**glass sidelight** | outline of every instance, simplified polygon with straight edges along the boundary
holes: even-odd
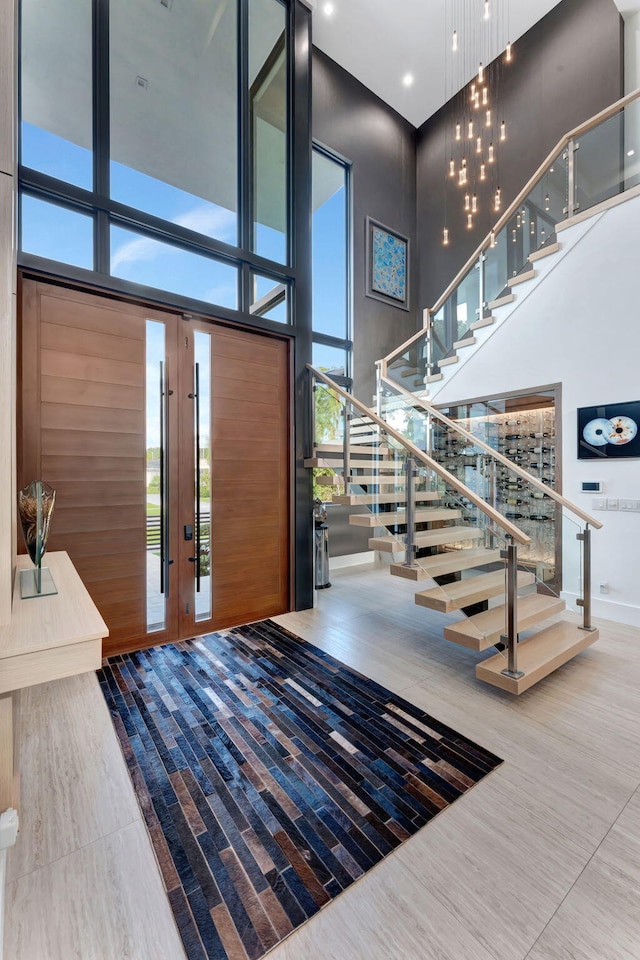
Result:
[[[212,543],[211,514],[212,473],[211,468],[211,335],[195,330],[194,337],[194,486],[195,495],[194,512],[195,517],[194,532],[195,621],[208,620],[212,614],[211,552]]]
[[[146,462],[145,484],[146,490],[146,564],[147,586],[147,630],[151,632],[164,630],[166,626],[166,606],[169,590],[168,482],[167,461],[168,417],[168,388],[165,323],[153,320],[146,320],[146,402],[145,406]]]

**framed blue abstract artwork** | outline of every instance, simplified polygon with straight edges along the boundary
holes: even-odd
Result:
[[[409,311],[409,242],[407,238],[367,216],[366,221],[366,253],[367,263],[365,292],[367,296]]]

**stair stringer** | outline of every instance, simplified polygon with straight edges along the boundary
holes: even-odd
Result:
[[[514,288],[515,300],[511,303],[491,310],[496,322],[488,326],[477,329],[474,333],[476,341],[474,346],[465,348],[458,353],[458,362],[454,365],[446,366],[440,370],[444,378],[436,383],[431,384],[429,390],[422,394],[432,401],[450,384],[472,358],[476,358],[490,339],[509,321],[515,316],[523,305],[545,279],[560,265],[562,261],[596,225],[607,212],[601,212],[562,231],[560,249],[555,253],[535,263],[536,276]]]

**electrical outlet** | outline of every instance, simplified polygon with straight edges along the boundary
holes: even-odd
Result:
[[[601,581],[600,583],[599,581],[599,590],[600,594],[608,594],[609,592],[609,586],[608,582]]]
[[[624,499],[619,500],[619,507],[620,511],[633,512],[640,512],[640,500]]]
[[[592,500],[592,510],[601,510],[603,511],[607,509],[607,502],[605,498],[596,498]]]
[[[617,511],[619,508],[619,502],[617,498],[607,498],[606,502],[608,511]]]

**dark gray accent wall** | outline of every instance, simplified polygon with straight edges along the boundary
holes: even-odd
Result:
[[[416,207],[416,177],[415,128],[322,52],[313,48],[313,92],[312,137],[352,162],[353,270],[353,290],[354,394],[369,405],[375,388],[375,363],[415,332],[417,312]],[[410,312],[365,297],[365,220],[368,215],[410,238]]]
[[[623,96],[623,51],[622,20],[612,0],[564,0],[513,45],[513,64],[503,70],[502,111],[508,126],[508,141],[500,146],[499,175],[504,210],[515,197],[550,151],[563,135]],[[444,248],[442,243],[445,209],[446,166],[450,155],[451,132],[459,115],[455,100],[449,102],[420,128],[417,135],[417,223],[419,247],[419,309],[432,306],[489,231],[498,216],[490,209],[489,194],[479,195],[480,211],[474,231],[467,231],[460,190],[450,180],[447,185],[447,218],[451,234],[451,246]],[[492,65],[493,76],[497,68],[497,62]]]

